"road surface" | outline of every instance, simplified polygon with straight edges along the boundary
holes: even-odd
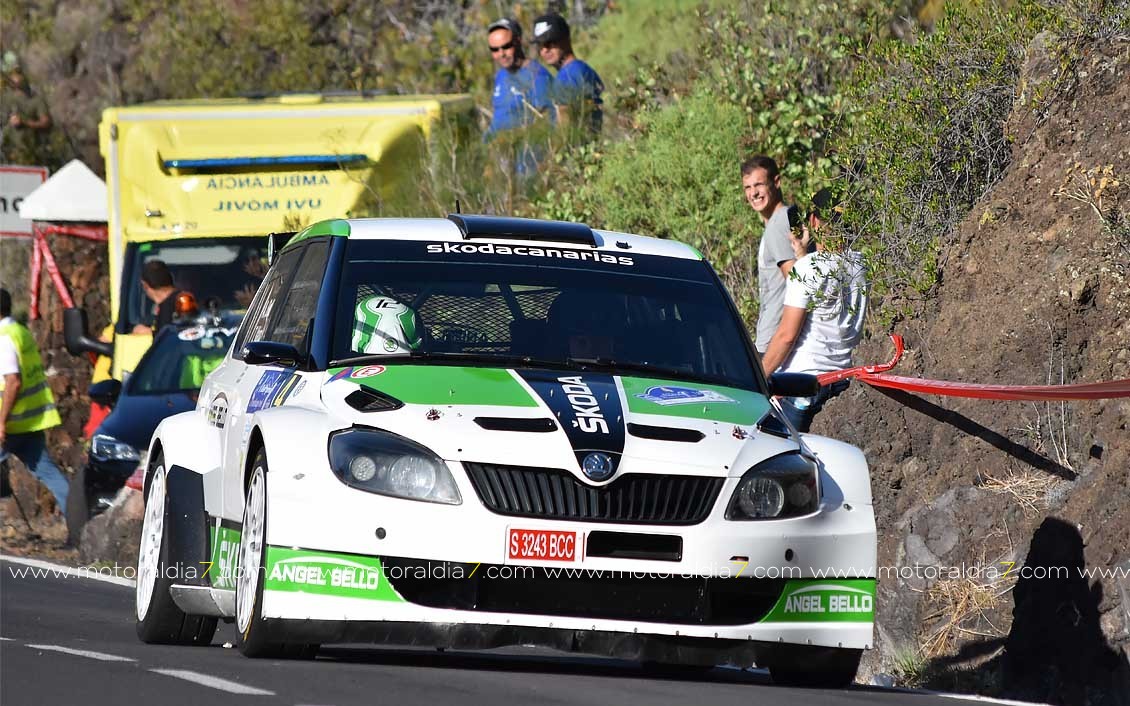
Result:
[[[143,645],[134,635],[133,588],[85,578],[56,575],[6,559],[0,560],[0,700],[6,706],[29,704],[79,704],[86,706],[130,704],[216,704],[359,705],[518,704],[644,705],[733,704],[772,706],[955,706],[978,703],[933,695],[857,687],[843,691],[777,688],[763,671],[718,668],[698,677],[648,672],[633,662],[580,656],[533,648],[466,652],[360,646],[326,646],[315,661],[251,660],[223,644],[235,642],[234,626],[222,623],[210,648]]]

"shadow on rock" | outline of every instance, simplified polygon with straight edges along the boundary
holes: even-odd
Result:
[[[982,440],[1019,461],[1068,481],[1076,480],[1077,475],[1074,471],[1009,439],[1001,434],[981,424],[958,412],[940,406],[921,397],[903,391],[880,388],[873,388],[878,392],[907,407]]]
[[[1012,591],[1014,602],[1012,628],[1007,638],[969,643],[956,655],[934,659],[927,667],[930,688],[966,690],[991,685],[990,692],[1008,698],[1067,706],[1130,706],[1130,666],[1106,641],[1101,629],[1099,606],[1103,597],[1101,583],[1088,584],[1082,536],[1073,524],[1048,516],[1034,534],[1020,576]],[[959,664],[979,663],[974,669],[960,668]]]

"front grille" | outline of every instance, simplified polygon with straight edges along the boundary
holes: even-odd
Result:
[[[489,510],[502,515],[578,521],[644,524],[689,525],[703,522],[715,503],[725,479],[712,477],[646,474],[626,474],[604,487],[591,487],[564,470],[464,463],[479,498]]]

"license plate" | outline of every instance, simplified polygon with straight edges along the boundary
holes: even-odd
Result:
[[[567,531],[533,530],[510,528],[508,532],[508,557],[512,560],[534,560],[572,562],[577,560],[579,540],[577,532]]]

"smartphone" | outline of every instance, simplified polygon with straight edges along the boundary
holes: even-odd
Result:
[[[797,206],[795,204],[787,207],[787,213],[790,229],[796,230],[802,226],[804,219]]]

